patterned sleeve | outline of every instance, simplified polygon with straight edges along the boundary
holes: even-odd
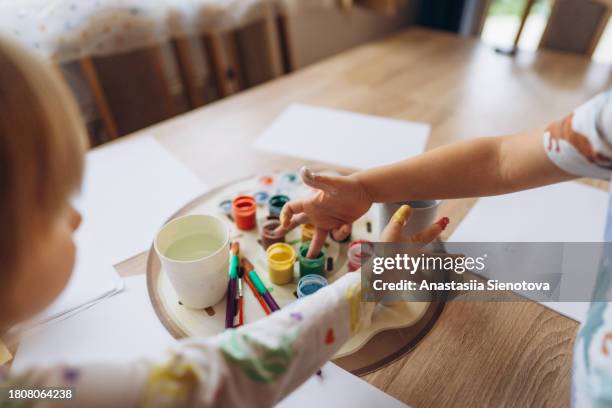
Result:
[[[19,377],[8,379],[11,386],[69,386],[75,390],[74,406],[140,406],[171,407],[187,406],[210,407],[270,407],[282,399],[312,375],[337,352],[350,335],[368,321],[374,304],[361,302],[361,282],[359,273],[349,273],[334,283],[305,298],[301,299],[263,319],[240,328],[227,330],[218,336],[206,339],[187,339],[175,346],[169,357],[158,362],[146,361],[120,365],[102,364],[79,367],[57,367],[27,371]]]
[[[612,172],[612,90],[608,90],[575,109],[573,113],[560,120],[549,125],[544,135],[544,145],[549,158],[559,167],[566,172],[579,176],[599,178],[609,180]]]

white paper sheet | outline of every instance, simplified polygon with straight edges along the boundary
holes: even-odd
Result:
[[[86,233],[88,244],[97,247],[102,255],[113,265],[125,260],[148,249],[158,229],[173,213],[206,190],[202,182],[164,149],[160,144],[150,137],[141,137],[118,142],[92,150],[87,156],[85,174],[82,192],[75,200],[75,205],[83,214],[83,223],[81,227]]]
[[[430,131],[430,125],[361,114],[345,111],[302,105],[290,105],[254,143],[254,147],[260,150],[338,165],[348,168],[365,169],[391,163],[417,155],[424,151]]]
[[[603,242],[608,202],[608,193],[577,182],[566,182],[540,188],[500,196],[480,198],[450,237],[450,242]],[[544,305],[575,320],[583,321],[588,309],[588,302],[545,302]],[[598,262],[598,257],[594,255],[592,264],[584,267],[590,271],[577,278],[584,280],[588,277],[594,285]],[[571,284],[572,276],[564,276],[561,286],[561,290]]]
[[[48,365],[61,363],[76,364],[91,362],[114,362],[134,360],[143,357],[160,355],[170,345],[176,342],[157,318],[149,299],[144,275],[125,278],[125,291],[105,300],[70,318],[43,328],[38,332],[22,341],[15,356],[11,372],[16,373],[34,365]]]
[[[323,407],[346,408],[368,408],[372,407],[391,408],[404,408],[406,405],[363,380],[344,370],[332,363],[327,363],[322,369],[322,377],[314,376],[276,406],[276,408],[302,408]]]

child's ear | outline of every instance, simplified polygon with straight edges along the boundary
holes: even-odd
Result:
[[[72,231],[76,231],[79,227],[80,226],[82,221],[82,217],[79,211],[75,209],[72,205],[71,206],[70,204],[68,218],[69,216],[69,224]]]

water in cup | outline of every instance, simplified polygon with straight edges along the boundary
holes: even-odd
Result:
[[[178,239],[167,248],[164,254],[168,258],[179,261],[194,261],[210,255],[216,251],[223,243],[216,237],[210,234],[205,234],[199,233],[186,236]]]

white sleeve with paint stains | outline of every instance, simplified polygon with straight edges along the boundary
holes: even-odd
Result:
[[[58,367],[34,369],[17,378],[9,378],[6,382],[21,386],[72,386],[77,397],[71,402],[76,406],[141,406],[168,407],[187,406],[210,407],[269,407],[278,402],[310,377],[339,350],[343,344],[364,322],[368,322],[374,304],[361,302],[361,282],[359,273],[349,273],[334,283],[305,298],[301,299],[263,319],[237,329],[232,329],[212,338],[184,340],[171,350],[170,357],[159,361],[141,361],[130,364],[101,364],[78,367]]]
[[[544,137],[544,145],[549,158],[559,167],[567,172],[575,175],[605,179],[609,179],[612,172],[612,90],[608,90],[575,109],[573,113],[547,127]]]

